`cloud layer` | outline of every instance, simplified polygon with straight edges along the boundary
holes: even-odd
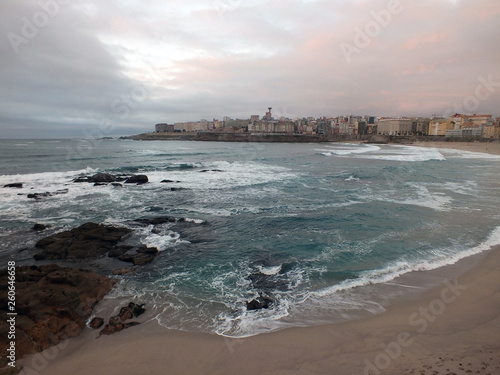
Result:
[[[84,132],[99,130],[107,134],[128,134],[152,130],[155,123],[230,117],[248,117],[252,114],[262,114],[272,105],[276,114],[291,117],[348,114],[429,116],[433,114],[441,115],[462,108],[466,111],[500,116],[500,3],[496,0],[400,0],[355,0],[225,0],[155,1],[113,0],[104,2],[76,0],[7,0],[0,4],[0,137],[51,137],[84,136]],[[474,96],[482,77],[493,82],[489,95]]]

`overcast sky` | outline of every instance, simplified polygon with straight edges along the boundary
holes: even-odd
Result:
[[[152,131],[155,123],[231,117],[246,118],[253,114],[263,115],[271,105],[275,116],[297,117],[347,114],[384,116],[424,116],[476,112],[500,116],[500,2],[496,0],[388,0],[381,1],[316,0],[105,0],[2,0],[0,4],[0,138],[31,137],[60,137],[127,134]]]

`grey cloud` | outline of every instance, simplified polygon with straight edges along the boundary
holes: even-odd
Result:
[[[342,43],[352,44],[357,28],[363,29],[373,18],[373,13],[386,9],[387,1],[303,1],[295,0],[241,1],[152,1],[145,4],[130,0],[101,2],[73,0],[59,10],[28,44],[20,46],[20,54],[15,53],[7,37],[9,32],[20,33],[23,17],[30,19],[41,8],[37,2],[13,0],[0,4],[0,83],[0,136],[24,136],[28,128],[33,135],[78,136],[86,129],[96,129],[103,121],[113,123],[113,134],[151,131],[155,122],[193,120],[225,116],[240,117],[263,113],[269,104],[290,116],[301,115],[371,114],[376,115],[427,115],[444,112],[474,93],[479,77],[491,74],[498,83],[500,76],[498,41],[500,8],[497,0],[480,0],[473,2],[441,0],[401,1],[404,10],[398,14],[348,62],[340,47]],[[480,102],[478,111],[498,115],[499,88],[486,100]],[[220,4],[226,4],[221,14]]]

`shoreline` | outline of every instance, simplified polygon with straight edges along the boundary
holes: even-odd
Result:
[[[496,141],[494,142],[417,142],[409,145],[413,146],[422,147],[435,148],[452,149],[456,150],[474,152],[491,154],[492,155],[500,155],[500,142]]]
[[[96,339],[96,332],[87,328],[81,336],[67,342],[56,354],[51,350],[20,360],[27,370],[38,356],[45,361],[37,371],[41,374],[53,375],[103,373],[110,375],[128,373],[164,374],[166,370],[173,374],[252,374],[256,371],[263,374],[321,374],[330,373],[351,375],[364,374],[427,374],[438,375],[479,371],[483,374],[499,372],[500,366],[498,335],[500,328],[500,245],[488,251],[462,259],[455,264],[430,271],[417,271],[397,279],[400,283],[412,277],[430,277],[438,284],[426,291],[394,301],[383,313],[342,323],[305,327],[296,327],[239,339],[232,339],[212,334],[193,333],[169,330],[162,327],[153,319],[148,322],[113,335]]]

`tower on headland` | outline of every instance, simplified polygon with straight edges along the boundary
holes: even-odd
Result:
[[[272,119],[272,115],[271,113],[272,107],[268,107],[268,112],[266,112],[265,118],[267,121],[271,121]]]

